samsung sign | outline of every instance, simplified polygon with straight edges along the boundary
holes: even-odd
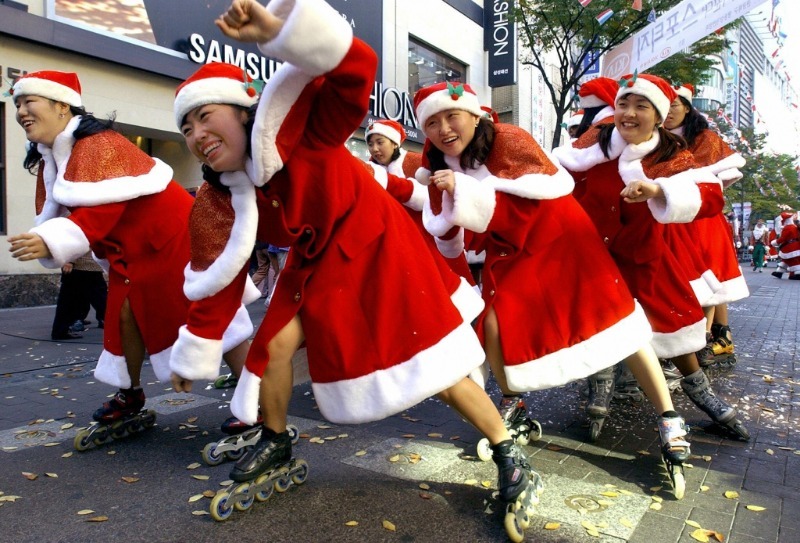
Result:
[[[513,20],[513,12],[515,5],[514,0],[484,0],[484,41],[485,47],[489,54],[488,83],[490,87],[499,87],[517,84],[517,33],[516,24]]]

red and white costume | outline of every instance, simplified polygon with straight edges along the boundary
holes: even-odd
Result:
[[[574,183],[567,172],[556,165],[527,132],[513,125],[496,124],[494,143],[486,162],[473,169],[462,169],[457,158],[445,156],[446,165],[456,173],[454,197],[431,186],[431,202],[424,211],[425,227],[436,237],[441,250],[460,252],[465,248],[485,252],[482,292],[485,303],[495,311],[500,327],[500,340],[509,387],[516,391],[538,390],[561,385],[597,372],[634,353],[650,340],[651,330],[641,308],[633,299],[618,270],[600,241],[589,219],[571,194]],[[581,260],[570,258],[554,261],[553,255],[562,254],[566,246],[581,251]],[[430,184],[430,172],[426,162],[416,176],[421,183]],[[485,310],[476,322],[476,328],[483,341]],[[460,107],[444,98],[437,111]],[[422,124],[421,108],[417,103],[417,113]],[[471,232],[465,244],[464,230]]]
[[[404,210],[374,180],[361,162],[343,145],[364,118],[378,61],[372,49],[352,35],[351,27],[332,8],[318,0],[274,0],[266,7],[286,20],[281,31],[270,43],[258,45],[265,55],[285,61],[266,86],[261,97],[252,136],[252,161],[248,161],[246,177],[255,188],[255,201],[236,209],[231,233],[241,224],[247,230],[257,228],[256,238],[280,246],[292,247],[265,317],[252,344],[231,404],[234,416],[251,423],[257,419],[260,381],[269,361],[268,343],[297,314],[301,319],[315,399],[324,417],[339,424],[372,421],[397,413],[457,383],[482,364],[484,356],[470,323],[483,307],[480,299],[469,285],[451,272],[442,273],[428,252],[419,250],[425,243]],[[240,300],[246,277],[237,274],[230,296]],[[227,245],[238,243],[232,234]],[[248,235],[246,251],[253,249]]]
[[[800,273],[800,230],[795,223],[795,214],[792,212],[784,212],[781,214],[782,222],[782,227],[780,235],[774,244],[778,249],[778,254],[786,268],[787,272]]]
[[[626,143],[614,127],[608,157],[604,155],[597,140],[598,130],[592,129],[577,140],[572,148],[559,148],[554,152],[562,165],[572,172],[577,181],[576,196],[593,221],[636,299],[642,304],[654,331],[653,345],[659,357],[666,358],[697,351],[705,345],[705,319],[701,308],[680,265],[667,244],[664,235],[665,225],[670,223],[689,222],[697,218],[713,216],[721,210],[723,201],[720,183],[711,172],[696,165],[688,151],[679,152],[671,160],[656,164],[652,153],[659,143],[658,131],[650,140],[637,145]],[[666,197],[633,204],[625,203],[620,193],[624,186],[638,179],[659,184]]]
[[[738,262],[731,227],[722,211],[713,217],[699,219],[691,223],[690,236],[692,246],[696,245],[702,258],[719,284],[711,296],[701,305],[710,306],[732,302],[749,296],[749,291]],[[708,168],[719,178],[724,188],[741,178],[742,174],[738,169],[745,165],[745,160],[740,154],[733,151],[714,131],[706,129],[697,136],[690,150],[697,164]],[[679,135],[683,135],[683,127],[671,131]]]

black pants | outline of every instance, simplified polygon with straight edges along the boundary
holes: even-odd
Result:
[[[95,314],[98,321],[103,321],[105,317],[107,294],[107,285],[102,272],[72,270],[69,274],[62,273],[61,282],[51,334],[54,338],[65,335],[70,327],[75,321],[84,319],[88,315],[91,305],[95,310]]]

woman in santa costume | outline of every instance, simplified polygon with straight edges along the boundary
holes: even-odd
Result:
[[[771,244],[778,249],[778,255],[781,260],[781,263],[777,271],[772,273],[772,275],[780,278],[785,271],[789,272],[789,279],[795,280],[800,279],[800,230],[795,223],[796,215],[794,211],[785,211],[780,214],[781,226],[780,236]]]
[[[495,445],[502,494],[513,502],[523,495],[533,502],[541,486],[540,477],[526,466],[489,397],[468,375],[483,363],[483,353],[469,322],[482,310],[481,300],[465,280],[437,266],[409,217],[343,145],[365,116],[377,62],[374,51],[353,36],[351,26],[321,0],[272,0],[267,8],[248,0],[236,0],[216,23],[226,35],[244,41],[255,41],[264,55],[285,61],[261,93],[252,128],[238,104],[251,85],[240,69],[236,77],[220,77],[213,64],[202,67],[176,90],[175,114],[190,150],[219,176],[219,184],[244,195],[241,205],[222,206],[233,226],[225,247],[243,243],[242,249],[221,255],[232,260],[230,270],[239,270],[249,254],[253,237],[291,249],[268,311],[256,335],[230,405],[234,414],[246,422],[255,422],[260,406],[264,421],[260,441],[234,465],[230,478],[246,482],[291,460],[291,441],[285,425],[293,377],[291,357],[304,342],[312,386],[321,415],[334,422],[351,424],[378,420],[406,409],[436,394],[475,426]],[[230,296],[241,297],[245,275],[236,275]],[[188,377],[184,368],[175,365],[175,384]],[[210,362],[203,353],[194,361],[199,371]]]
[[[581,84],[579,91],[579,104],[583,112],[582,116],[575,133],[573,140],[581,136],[593,125],[613,123],[613,107],[618,86],[616,81],[607,77],[599,77]]]
[[[38,259],[45,267],[58,268],[91,250],[104,264],[109,276],[108,300],[104,331],[104,348],[94,373],[97,379],[120,388],[119,392],[94,413],[95,420],[108,423],[138,412],[146,400],[140,385],[140,374],[146,350],[159,380],[168,379],[170,350],[186,317],[189,301],[183,293],[183,269],[189,259],[188,219],[193,198],[172,179],[172,169],[158,159],[150,157],[110,127],[111,123],[99,121],[82,106],[80,83],[75,73],[44,71],[23,75],[10,90],[17,108],[17,119],[31,143],[24,165],[37,175],[35,227],[25,234],[8,237],[14,257],[24,261]],[[253,327],[246,313],[226,331],[226,343],[233,369],[242,366]]]
[[[727,304],[747,297],[749,292],[737,259],[731,230],[724,214],[720,212],[712,217],[699,219],[678,227],[686,230],[688,238],[687,247],[698,249],[689,254],[699,253],[702,262],[707,265],[718,284],[709,298],[702,302],[707,320],[707,345],[697,354],[701,367],[721,362],[735,362],[733,341],[729,326]],[[708,167],[720,180],[724,189],[742,177],[740,169],[745,163],[744,158],[728,146],[717,133],[710,129],[706,118],[692,106],[694,88],[687,83],[675,88],[677,96],[673,102],[664,123],[666,129],[684,138],[698,165]]]
[[[682,419],[675,413],[661,369],[649,343],[652,332],[641,307],[634,300],[589,219],[571,194],[574,183],[567,171],[555,164],[528,133],[513,125],[494,123],[483,116],[476,94],[469,86],[458,83],[438,83],[417,91],[414,101],[418,120],[427,138],[422,166],[416,178],[430,187],[430,201],[424,212],[426,229],[438,238],[439,250],[460,252],[467,248],[486,252],[482,292],[486,308],[474,323],[503,396],[499,405],[505,421],[512,422],[527,410],[518,392],[556,387],[626,360],[659,410],[665,452],[679,461],[689,454]],[[563,259],[557,267],[552,266],[552,255],[566,247],[580,249],[581,259]],[[591,263],[590,269],[584,268],[583,262]]]
[[[369,124],[365,131],[365,139],[370,152],[370,161],[375,179],[399,202],[403,205],[421,232],[429,248],[437,261],[443,257],[436,247],[435,238],[426,232],[422,219],[422,210],[428,198],[427,188],[419,183],[414,176],[421,163],[421,155],[401,148],[406,138],[405,130],[400,123],[390,120],[378,120]],[[444,262],[455,272],[469,281],[474,286],[475,282],[464,253],[450,258],[444,258]]]
[[[578,201],[589,214],[637,300],[642,304],[654,331],[652,343],[659,358],[671,358],[683,376],[681,386],[693,401],[715,421],[733,429],[745,437],[746,433],[737,420],[735,410],[715,395],[694,353],[705,345],[705,320],[702,309],[665,237],[665,224],[689,222],[696,218],[715,216],[722,208],[721,184],[711,171],[698,166],[682,141],[661,126],[676,95],[674,89],[662,79],[648,74],[638,74],[622,78],[615,102],[614,123],[588,131],[569,148],[560,148],[555,151],[558,158],[583,187]]]

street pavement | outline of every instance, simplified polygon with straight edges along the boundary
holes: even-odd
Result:
[[[218,426],[227,416],[232,389],[218,389],[198,382],[192,394],[174,394],[145,367],[143,380],[149,407],[158,413],[155,428],[81,453],[73,450],[74,435],[114,390],[94,379],[92,372],[101,349],[103,331],[91,327],[80,341],[49,341],[54,306],[0,310],[0,542],[185,542],[226,541],[369,542],[506,541],[502,513],[484,505],[496,482],[495,466],[475,458],[479,434],[435,398],[379,422],[353,426],[328,424],[317,411],[310,386],[295,387],[289,419],[302,432],[294,454],[310,465],[307,481],[218,524],[207,513],[213,494],[228,477],[230,463],[211,468],[203,463],[200,452],[205,444],[222,437]],[[732,439],[708,422],[680,391],[672,393],[677,407],[691,426],[692,457],[686,471],[687,487],[685,499],[675,500],[660,458],[654,411],[649,403],[615,402],[598,442],[590,443],[580,383],[526,395],[530,410],[543,427],[543,437],[524,448],[545,481],[545,491],[526,541],[663,543],[696,541],[697,530],[709,530],[730,543],[800,542],[800,443],[797,414],[800,409],[800,380],[797,350],[800,283],[744,270],[752,296],[729,307],[739,363],[733,369],[709,371],[715,390],[736,407],[753,437],[746,443]],[[263,305],[255,302],[249,309],[256,323],[264,317]]]

